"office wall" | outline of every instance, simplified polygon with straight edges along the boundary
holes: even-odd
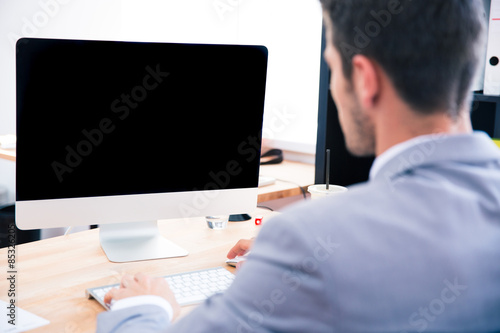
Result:
[[[125,37],[135,40],[190,42],[199,43],[228,43],[265,45],[269,50],[269,60],[268,81],[263,135],[269,145],[287,150],[314,155],[316,143],[318,99],[322,19],[319,1],[311,0],[208,0],[175,1],[151,0],[142,1],[128,0],[123,2],[122,13],[122,28]]]
[[[485,50],[484,59],[483,63],[480,64],[480,69],[477,74],[473,86],[473,91],[478,91],[483,90],[484,86],[485,69],[486,63],[486,48]],[[489,26],[489,19],[491,3],[491,0],[483,0],[483,3],[485,11],[485,19],[487,23],[487,26]]]
[[[269,47],[269,67],[264,129],[264,135],[270,144],[277,147],[308,154],[315,154],[320,53],[321,43],[321,12],[319,2],[312,0],[108,0],[0,0],[0,91],[0,134],[15,132],[15,42],[20,36],[61,38],[204,43],[259,44]],[[7,186],[12,200],[14,198],[15,176],[14,163],[0,160],[0,185]],[[42,148],[44,138],[37,138]]]
[[[15,133],[15,42],[20,36],[43,37],[78,38],[119,38],[119,16],[115,15],[120,11],[119,1],[107,0],[102,3],[98,1],[64,0],[0,0],[0,130],[0,134]],[[8,161],[0,160],[0,185],[8,188],[10,201],[14,201],[15,191],[15,163]],[[37,138],[41,144],[43,148],[43,138]],[[87,5],[91,2],[92,6]]]

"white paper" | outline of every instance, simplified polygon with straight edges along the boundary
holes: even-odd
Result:
[[[484,95],[500,95],[500,63],[495,66],[490,64],[490,60],[492,57],[496,57],[500,59],[500,0],[491,0],[489,27],[488,47],[485,68]]]
[[[11,304],[0,300],[0,307],[2,310],[0,313],[3,313],[2,318],[0,321],[0,332],[5,333],[17,333],[24,332],[43,326],[48,325],[50,321],[24,310],[18,307],[15,308],[15,316],[10,316],[11,312],[8,306]],[[14,323],[15,325],[11,324]]]

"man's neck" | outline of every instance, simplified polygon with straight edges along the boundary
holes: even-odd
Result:
[[[453,119],[448,116],[446,112],[436,112],[430,115],[421,115],[401,105],[401,109],[395,112],[385,112],[381,114],[375,130],[376,140],[375,154],[378,156],[393,146],[403,142],[422,135],[435,134],[463,134],[472,132],[472,128],[470,120],[470,116],[468,112],[461,112],[461,116],[457,119]]]

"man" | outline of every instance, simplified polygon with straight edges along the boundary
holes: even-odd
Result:
[[[110,292],[106,300],[116,299],[113,311],[99,315],[98,332],[427,332],[488,332],[500,330],[500,152],[484,133],[472,133],[469,115],[472,81],[482,60],[485,32],[482,2],[473,0],[323,0],[328,45],[324,56],[332,71],[331,91],[337,105],[348,149],[356,155],[377,155],[368,182],[353,187],[345,194],[296,206],[266,224],[255,241],[247,262],[239,271],[233,284],[224,294],[213,297],[174,324],[169,323],[178,311],[178,306],[164,281],[140,275],[124,277],[121,288]],[[137,304],[146,293],[156,304],[127,307],[129,302]],[[241,241],[232,251],[241,252],[251,244]]]

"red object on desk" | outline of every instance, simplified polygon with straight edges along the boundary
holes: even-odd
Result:
[[[261,216],[257,217],[255,219],[255,225],[261,225],[262,223],[263,217]]]

